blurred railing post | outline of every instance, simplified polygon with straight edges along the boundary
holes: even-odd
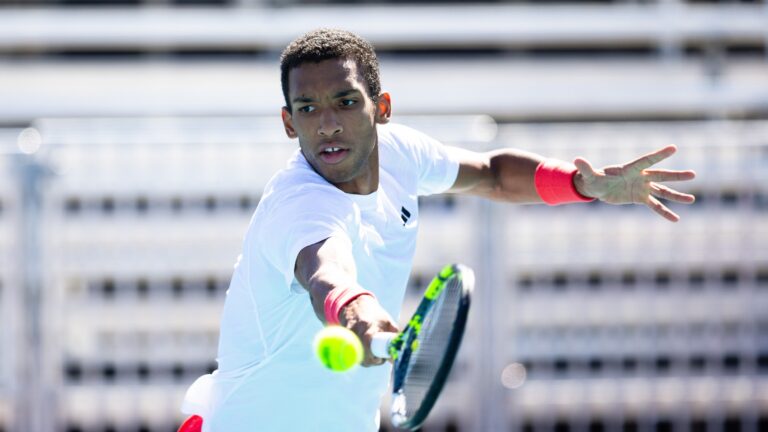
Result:
[[[499,358],[500,351],[505,353],[506,349],[497,349],[504,331],[504,327],[498,324],[505,321],[499,318],[498,306],[503,303],[499,299],[504,297],[504,292],[499,292],[507,287],[504,282],[505,274],[503,266],[503,223],[499,204],[484,199],[479,205],[481,225],[479,224],[480,252],[481,262],[478,270],[482,280],[476,298],[478,302],[475,312],[481,314],[481,338],[479,362],[481,366],[481,400],[479,420],[480,420],[479,431],[498,431],[507,430],[504,417],[505,397],[500,381],[501,368]]]
[[[42,186],[49,172],[44,164],[36,154],[37,146],[27,147],[22,146],[23,134],[19,139],[22,152],[10,155],[13,159],[20,195],[20,241],[22,277],[22,339],[23,347],[18,354],[19,381],[17,387],[19,394],[15,430],[27,432],[49,432],[53,430],[54,425],[51,419],[55,417],[51,411],[45,389],[45,376],[49,375],[44,371],[42,315],[43,302],[42,277],[41,209],[42,203]]]

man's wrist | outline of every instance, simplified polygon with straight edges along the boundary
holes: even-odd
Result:
[[[577,188],[576,183],[576,177],[579,173],[576,167],[572,164],[554,159],[546,159],[537,166],[534,176],[534,184],[537,192],[542,200],[549,205],[554,205],[577,202],[588,202],[595,199],[581,193]],[[582,186],[584,186],[583,179],[578,179]]]

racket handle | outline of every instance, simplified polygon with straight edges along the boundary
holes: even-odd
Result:
[[[389,346],[391,342],[397,335],[397,333],[387,332],[381,332],[374,335],[371,342],[371,351],[373,355],[379,358],[386,359],[390,359],[389,350]]]

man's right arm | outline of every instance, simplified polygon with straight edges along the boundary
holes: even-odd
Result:
[[[357,287],[357,273],[349,242],[333,236],[302,249],[297,256],[294,273],[297,280],[309,293],[314,310],[318,318],[325,324],[325,299],[332,290]],[[338,317],[341,324],[356,333],[363,343],[365,349],[364,366],[382,364],[384,361],[373,356],[370,351],[370,344],[373,334],[383,331],[397,332],[396,324],[375,298],[369,295],[363,295],[356,298],[341,309]]]

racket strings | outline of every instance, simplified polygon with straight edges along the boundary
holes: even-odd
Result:
[[[453,277],[446,281],[443,290],[424,319],[418,339],[420,344],[412,356],[403,386],[405,410],[408,415],[413,414],[420,407],[437,375],[450,342],[453,326],[459,311],[459,306],[462,288],[459,278]]]

